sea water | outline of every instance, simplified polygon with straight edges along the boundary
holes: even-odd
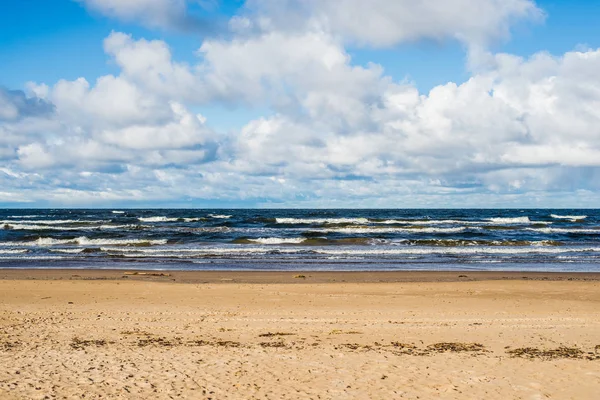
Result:
[[[206,209],[125,209],[121,210],[75,209],[14,210],[0,210],[0,268],[57,268],[191,270],[305,270],[324,271],[449,270],[574,271],[600,272],[600,210],[496,209],[483,210],[475,209],[422,210],[410,209],[366,210],[279,209],[275,210],[241,209],[222,210]]]

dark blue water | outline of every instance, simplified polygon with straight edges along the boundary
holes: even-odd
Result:
[[[0,210],[0,268],[99,268],[209,270],[513,270],[523,271],[600,271],[600,210],[310,210],[54,210],[11,210]]]

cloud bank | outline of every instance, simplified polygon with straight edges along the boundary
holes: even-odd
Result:
[[[383,1],[374,6],[355,0],[330,1],[252,0],[230,21],[231,35],[225,38],[206,38],[198,51],[197,63],[189,64],[174,60],[168,44],[114,32],[103,42],[106,55],[120,68],[120,74],[99,77],[94,83],[81,79],[29,85],[26,93],[0,91],[0,169],[1,201],[10,203],[18,201],[67,205],[137,204],[344,207],[568,206],[583,207],[597,204],[600,178],[600,50],[573,51],[557,56],[542,52],[527,58],[486,51],[487,42],[508,37],[513,23],[542,19],[544,13],[529,0]],[[422,94],[412,83],[393,80],[379,64],[355,65],[347,49],[351,45],[383,47],[421,39],[460,40],[470,51],[472,76],[465,82],[449,82]],[[187,13],[185,0],[142,1],[87,0],[87,6],[114,17],[138,19],[141,23],[164,27],[172,23],[161,19]],[[270,114],[247,122],[243,128],[234,132],[216,132],[204,116],[191,111],[216,104],[239,108],[267,106]]]

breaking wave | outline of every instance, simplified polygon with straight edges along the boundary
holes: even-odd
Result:
[[[368,224],[370,221],[366,218],[316,218],[312,219],[292,218],[276,218],[276,223],[281,224]]]
[[[600,235],[600,229],[596,229],[574,228],[553,228],[547,227],[545,228],[526,228],[526,230],[532,231],[549,234],[557,233],[566,234],[587,234]]]
[[[505,218],[501,217],[495,218],[490,218],[487,220],[495,224],[527,224],[531,223],[531,220],[526,216],[522,217],[513,217]],[[537,220],[536,223],[538,223]]]
[[[163,216],[159,216],[157,217],[139,217],[138,220],[142,222],[175,222],[180,220],[180,218],[172,218]]]
[[[91,239],[87,237],[77,237],[79,238],[66,239],[40,238],[31,242],[24,242],[19,244],[24,244],[42,246],[71,245],[93,245],[97,246],[108,245],[125,246],[164,245],[168,243],[167,239],[152,240],[144,239]]]
[[[0,255],[7,254],[22,254],[27,253],[30,251],[26,249],[0,249]]]
[[[27,224],[48,225],[81,224],[97,224],[107,222],[103,220],[37,220],[33,221],[29,219],[24,221],[20,220],[8,220],[0,221],[0,224],[12,224],[10,225],[19,224]]]
[[[583,220],[587,218],[587,216],[585,215],[578,216],[562,215],[551,214],[551,217],[556,219],[560,219],[569,220],[572,222],[582,221]]]
[[[267,238],[247,239],[247,240],[251,242],[265,244],[269,245],[282,244],[298,244],[302,243],[307,240],[305,239],[307,238],[279,238],[271,237]]]

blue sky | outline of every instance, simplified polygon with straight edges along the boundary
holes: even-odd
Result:
[[[435,205],[442,201],[451,206],[594,206],[600,186],[600,174],[596,173],[598,77],[594,76],[600,44],[600,3],[591,1],[473,0],[432,1],[427,7],[403,0],[389,4],[378,0],[365,10],[359,1],[269,0],[232,1],[140,0],[25,0],[2,3],[0,15],[0,174],[0,204],[7,206],[97,206],[121,204],[212,206],[222,204],[261,206],[276,203],[293,207]]]
[[[195,57],[193,53],[202,43],[204,35],[190,35],[175,31],[147,29],[132,22],[123,22],[106,17],[98,13],[90,13],[80,3],[70,0],[23,0],[4,3],[0,15],[0,58],[3,68],[0,84],[6,87],[19,88],[29,81],[52,82],[62,79],[74,79],[81,76],[91,80],[101,75],[117,72],[115,68],[111,65],[102,49],[102,41],[112,30],[130,32],[135,36],[167,41],[178,59],[193,62]],[[494,43],[494,49],[522,56],[527,56],[539,51],[548,51],[554,54],[560,54],[581,46],[596,48],[600,46],[600,26],[597,22],[600,15],[600,3],[592,0],[558,1],[545,0],[536,2],[547,14],[543,23],[523,24],[514,28],[519,36],[511,40],[504,40]],[[425,91],[436,85],[451,81],[460,81],[468,78],[464,62],[465,54],[463,45],[453,41],[422,41],[400,45],[391,49],[368,49],[354,48],[349,51],[356,63],[361,64],[376,62],[384,66],[387,73],[397,79],[409,78],[415,81],[421,90]],[[219,18],[228,18],[235,14],[244,2],[237,0],[222,0],[209,15]]]

